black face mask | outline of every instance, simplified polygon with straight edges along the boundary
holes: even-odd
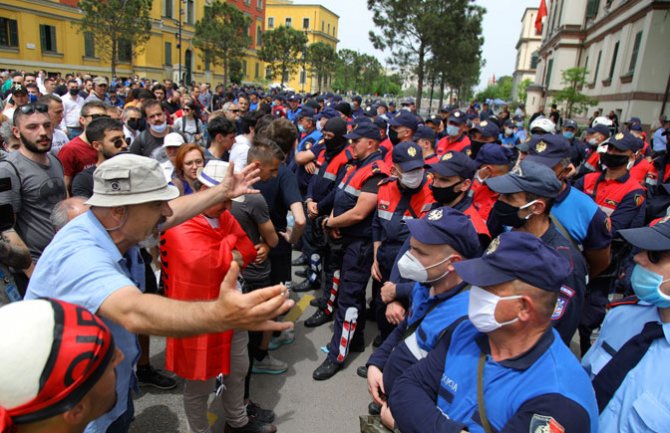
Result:
[[[497,200],[494,205],[491,211],[491,215],[495,215],[495,220],[503,225],[508,226],[514,228],[519,228],[523,226],[527,220],[518,216],[519,208],[506,203],[500,200]]]
[[[395,145],[399,143],[401,141],[400,140],[397,133],[398,132],[391,128],[390,128],[388,133],[388,137],[392,144]]]
[[[447,187],[437,187],[433,185],[430,186],[432,192],[434,197],[438,203],[445,205],[453,202],[462,192],[460,191],[455,191],[455,187],[464,181],[460,181],[455,184]]]
[[[79,90],[75,88],[71,88],[73,89],[69,89],[69,94],[73,96],[77,95],[79,92]]]
[[[604,153],[600,155],[600,162],[604,165],[609,168],[617,168],[627,164],[630,158],[626,155],[617,155],[608,153]]]
[[[127,124],[127,126],[131,129],[135,131],[139,130],[140,124],[141,126],[142,119],[132,118],[133,119],[128,119]]]

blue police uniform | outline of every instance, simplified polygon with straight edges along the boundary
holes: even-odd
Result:
[[[570,159],[572,164],[577,167],[585,160],[586,156],[587,144],[582,141],[574,137],[568,140],[570,145]]]
[[[370,276],[373,257],[372,230],[371,226],[373,212],[361,221],[350,226],[340,228],[342,239],[342,261],[340,269],[340,284],[337,295],[337,308],[333,335],[328,347],[328,358],[332,363],[343,364],[352,341],[347,338],[350,334],[358,342],[364,342],[365,314],[365,290]],[[364,159],[356,162],[345,175],[336,192],[332,216],[338,216],[355,207],[356,203],[366,184],[375,183],[388,175],[388,170],[382,160],[381,152],[375,151]],[[344,332],[346,342],[342,344]]]
[[[311,150],[316,156],[320,152],[323,147],[322,132],[317,130],[314,130],[305,136],[299,143],[297,150],[298,152]],[[295,172],[298,179],[298,183],[302,196],[306,194],[308,184],[312,175],[307,172],[304,167],[296,164]]]
[[[495,432],[531,432],[558,431],[596,433],[598,429],[598,412],[594,394],[587,376],[572,353],[563,343],[554,329],[547,330],[530,350],[517,357],[497,362],[492,359],[487,337],[479,333],[469,321],[463,321],[449,337],[443,338],[428,356],[416,364],[397,380],[389,399],[390,406],[398,427],[404,433],[457,432],[464,430],[472,432],[484,432],[477,404],[478,360],[481,355],[485,356],[483,375],[483,396],[487,417]]]
[[[670,376],[667,372],[667,365],[670,354],[670,323],[662,324],[664,337],[654,340],[645,354],[636,366],[630,371],[600,415],[600,432],[612,432],[631,433],[667,431],[670,424],[670,406],[666,397],[670,391]],[[658,308],[640,301],[636,303],[624,304],[614,307],[606,316],[598,338],[582,360],[582,365],[592,379],[612,358],[627,341],[640,333],[647,322],[661,322]]]

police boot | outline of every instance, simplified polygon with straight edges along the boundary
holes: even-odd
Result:
[[[323,310],[319,309],[310,317],[304,323],[306,327],[317,327],[326,323],[333,320],[333,314],[330,315],[324,312]]]
[[[292,265],[295,266],[305,266],[309,264],[307,257],[303,254],[300,255],[300,256],[292,261]]]
[[[297,293],[310,291],[316,289],[316,287],[313,287],[309,280],[307,279],[306,279],[291,288],[293,289],[292,290]]]
[[[330,378],[335,375],[338,371],[342,369],[342,364],[337,363],[333,362],[327,357],[322,364],[313,372],[313,380],[326,380]]]

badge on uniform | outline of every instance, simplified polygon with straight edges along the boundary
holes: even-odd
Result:
[[[634,196],[634,202],[637,207],[640,207],[644,202],[644,196],[639,194],[638,194]]]
[[[409,147],[407,150],[408,155],[411,157],[417,156],[416,155],[416,149],[413,147]]]
[[[442,156],[442,160],[445,161],[450,160],[453,156],[452,152],[447,152]]]
[[[535,413],[531,419],[529,433],[565,433],[565,428],[552,417],[536,414]]]
[[[624,134],[620,132],[616,134],[614,138],[617,140],[620,140],[624,138]]]
[[[435,209],[428,214],[427,218],[431,221],[436,221],[441,219],[443,215],[443,210],[441,209]]]
[[[547,148],[547,144],[543,141],[539,141],[536,145],[535,149],[537,153],[543,153]]]
[[[485,254],[488,255],[489,255],[495,252],[497,249],[500,243],[500,239],[499,237],[495,237],[497,238],[493,239],[486,250]]]
[[[553,321],[559,320],[563,315],[564,314],[566,309],[567,309],[568,299],[562,297],[558,297],[557,300],[555,308],[552,314],[551,319]]]

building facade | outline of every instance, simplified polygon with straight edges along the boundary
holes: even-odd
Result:
[[[538,56],[537,52],[540,47],[542,38],[541,33],[538,33],[534,25],[538,10],[537,8],[526,8],[521,20],[522,25],[519,39],[516,46],[517,54],[515,66],[515,70],[513,74],[512,99],[517,101],[519,97],[519,87],[524,80],[534,81],[537,66]]]
[[[288,0],[267,0],[265,28],[269,31],[281,26],[288,26],[306,33],[308,44],[319,42],[325,43],[336,49],[338,41],[339,16],[320,4],[297,5]],[[308,65],[302,65],[297,73],[285,80],[285,85],[299,92],[316,92],[318,87],[316,78],[310,73]],[[326,88],[331,83],[325,83]]]
[[[537,70],[534,85],[529,87],[527,101],[527,112],[535,112],[539,106],[550,103],[554,93],[564,87],[561,82],[561,72],[567,68],[582,67],[587,69],[587,85],[580,91],[599,101],[598,105],[580,116],[585,118],[596,110],[606,114],[613,110],[622,122],[633,116],[640,117],[646,128],[660,116],[669,114],[670,60],[670,0],[569,0],[557,0],[550,3],[544,25]]]
[[[76,24],[81,18],[81,11],[76,7],[78,0],[14,0],[0,3],[0,69],[36,70],[43,69],[49,72],[80,72],[95,75],[110,75],[110,63],[99,58],[93,39],[90,35],[80,33]],[[142,51],[134,55],[128,46],[120,46],[116,74],[121,77],[136,75],[153,79],[171,78],[178,82],[180,69],[185,82],[204,81],[214,84],[223,81],[223,67],[206,64],[192,42],[195,30],[195,23],[205,15],[209,0],[153,0],[150,17],[152,26],[150,38]],[[261,41],[265,23],[265,0],[228,0],[253,19],[248,32],[253,40],[242,63],[243,82],[260,83],[264,81],[264,66],[256,54],[256,47]],[[180,23],[182,32],[181,50],[178,38]]]

